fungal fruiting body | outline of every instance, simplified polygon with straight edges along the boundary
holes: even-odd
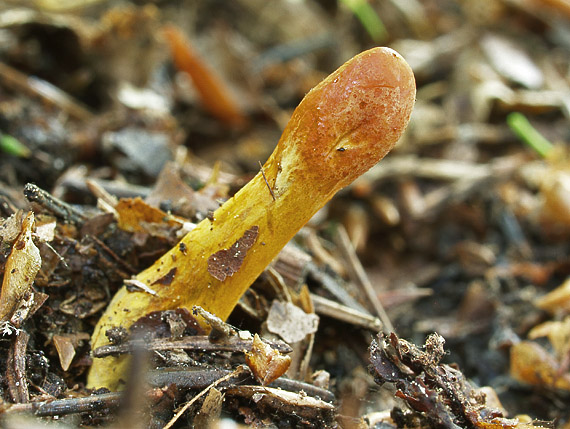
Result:
[[[130,327],[137,319],[151,312],[198,305],[224,319],[228,317],[240,297],[298,230],[340,189],[349,184],[385,156],[398,140],[408,123],[415,100],[415,83],[412,70],[399,54],[388,48],[374,48],[351,59],[309,92],[295,110],[275,150],[255,177],[214,213],[213,218],[204,220],[175,246],[146,270],[137,275],[136,280],[144,283],[157,293],[130,292],[124,287],[118,291],[96,326],[92,339],[92,349],[106,344],[105,330],[115,326]],[[123,370],[118,358],[95,359],[89,377],[89,386],[116,389]],[[240,258],[239,264],[232,264],[223,257]],[[169,272],[172,278],[167,282],[160,281]],[[246,236],[247,245],[240,246]],[[213,260],[212,255],[219,255],[220,259]]]

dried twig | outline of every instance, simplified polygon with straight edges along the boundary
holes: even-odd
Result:
[[[59,88],[44,80],[34,76],[28,76],[4,63],[0,63],[0,77],[4,80],[26,92],[35,95],[52,104],[57,106],[62,110],[74,117],[81,120],[93,120],[93,115],[86,107]]]
[[[191,336],[178,339],[166,338],[162,338],[154,339],[145,343],[146,349],[154,351],[180,349],[207,352],[240,352],[251,349],[252,343],[252,339],[242,339],[237,336],[228,338],[221,342],[211,342],[208,336]],[[99,347],[93,351],[93,355],[96,359],[111,355],[117,355],[131,352],[136,346],[137,341],[116,345],[107,345]],[[276,341],[264,340],[265,343],[282,353],[290,353],[292,350],[289,345],[281,341]]]
[[[315,307],[315,313],[358,326],[363,327],[372,331],[376,332],[382,329],[382,324],[379,319],[370,315],[330,300],[314,294],[311,294],[311,298]]]
[[[271,195],[274,202],[276,200],[275,195],[272,188],[271,187],[268,182],[264,171],[263,168],[263,166],[259,160],[259,162],[260,170],[264,180]]]
[[[29,402],[29,398],[28,383],[26,375],[26,352],[29,336],[25,331],[21,330],[13,337],[7,361],[8,363],[8,367],[6,371],[6,378],[11,396],[15,403],[25,403]]]
[[[151,386],[159,387],[171,384],[175,384],[181,389],[186,389],[195,390],[202,389],[221,377],[231,373],[231,371],[220,369],[205,369],[162,369],[148,372],[148,381]],[[317,397],[325,401],[330,402],[334,401],[335,397],[331,391],[297,380],[281,377],[269,384],[269,386],[293,392],[305,392],[307,395]],[[241,383],[254,383],[254,378],[244,373],[242,378],[239,379]]]
[[[85,412],[90,412],[115,408],[119,405],[122,396],[122,392],[113,392],[83,397],[61,399],[53,399],[23,404],[14,404],[9,406],[4,412],[4,414],[23,413],[29,413],[39,417],[60,416]]]
[[[66,221],[79,225],[83,224],[88,217],[70,205],[56,198],[44,190],[33,184],[29,183],[24,186],[24,195],[28,201],[37,203],[56,216]]]
[[[377,293],[371,283],[354,249],[346,231],[343,226],[339,226],[337,233],[337,241],[340,249],[357,283],[360,284],[367,298],[370,302],[383,324],[384,331],[390,332],[394,332],[394,328],[389,318],[378,297]]]
[[[130,274],[136,273],[136,269],[120,257],[101,240],[94,236],[90,236],[90,239],[108,255],[113,260]],[[126,277],[125,273],[119,273],[122,277]]]
[[[168,429],[172,427],[176,422],[195,402],[207,393],[208,393],[210,389],[217,386],[221,383],[230,379],[234,377],[237,377],[249,371],[246,366],[241,366],[229,374],[220,378],[212,383],[189,401],[184,405],[168,423],[163,429]]]

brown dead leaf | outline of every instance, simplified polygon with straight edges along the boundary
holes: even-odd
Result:
[[[177,165],[169,160],[165,165],[160,173],[156,183],[150,194],[145,199],[146,203],[154,207],[160,207],[161,203],[168,202],[171,210],[176,213],[187,218],[193,217],[197,211],[195,191],[182,180]]]
[[[235,242],[230,248],[221,250],[215,253],[208,258],[208,272],[215,278],[221,281],[223,281],[237,272],[241,266],[248,250],[252,247],[256,240],[258,235],[259,227],[255,225],[245,231],[242,237]]]
[[[67,371],[68,370],[76,353],[76,348],[80,340],[85,340],[89,339],[89,335],[85,333],[77,333],[79,334],[61,335],[54,335],[52,339],[57,351],[63,371]]]
[[[522,341],[511,348],[510,368],[511,376],[516,379],[522,382],[533,385],[555,388],[566,390],[570,390],[570,374],[560,371],[560,365],[550,353],[537,343],[529,341]]]
[[[546,311],[552,314],[557,313],[570,313],[570,277],[564,283],[549,293],[535,300],[535,305],[541,309]]]
[[[21,307],[31,308],[33,301],[32,285],[37,274],[41,266],[41,258],[39,250],[32,241],[32,230],[34,226],[34,216],[33,212],[29,212],[23,221],[21,231],[13,245],[12,250],[6,262],[5,271],[0,298],[0,321],[4,322],[11,321],[17,328],[27,315],[27,312],[18,312]],[[19,313],[18,320],[12,320],[17,313]]]
[[[127,198],[121,199],[115,208],[118,215],[118,224],[121,229],[130,232],[149,232],[145,224],[165,224],[173,226],[179,224],[171,220],[171,216],[159,209],[152,207],[146,203],[139,197],[135,198]]]
[[[566,226],[570,225],[570,161],[567,154],[563,149],[555,147],[547,157],[548,167],[543,176],[540,185],[541,194],[544,200],[543,212],[542,214],[546,221],[553,221]]]
[[[547,337],[549,340],[559,360],[564,359],[570,351],[570,316],[567,316],[563,321],[550,321],[542,323],[532,328],[528,335],[530,340],[542,337]]]
[[[283,355],[277,350],[266,344],[255,333],[251,351],[245,354],[246,363],[249,367],[257,380],[264,386],[269,384],[284,374],[290,366],[291,358]]]
[[[193,423],[193,427],[198,427],[208,428],[213,427],[213,425],[219,418],[221,413],[224,396],[217,388],[210,388],[200,409],[195,416]]]
[[[53,335],[53,341],[59,356],[60,362],[63,370],[66,371],[68,370],[75,355],[75,348],[70,338],[66,336]]]
[[[12,243],[16,238],[20,232],[21,228],[23,213],[20,211],[12,215],[3,221],[0,225],[0,239],[5,242]]]

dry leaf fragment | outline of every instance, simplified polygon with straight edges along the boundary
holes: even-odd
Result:
[[[209,428],[214,427],[214,423],[219,419],[221,413],[224,396],[219,390],[213,387],[208,392],[200,409],[195,415],[193,423],[193,427],[200,428],[198,427]]]
[[[139,289],[143,291],[152,295],[156,295],[157,294],[154,290],[150,288],[145,284],[136,279],[127,279],[123,281],[125,285],[129,291]]]
[[[284,340],[289,343],[293,343],[301,341],[309,334],[316,333],[318,326],[319,319],[318,315],[305,313],[303,310],[291,303],[283,303],[278,301],[274,301],[269,312],[267,323],[268,330],[272,333],[279,335]]]
[[[266,344],[255,333],[251,351],[245,354],[245,359],[248,366],[251,370],[257,380],[264,386],[269,384],[284,374],[291,364],[291,357],[283,355],[277,350]]]
[[[53,338],[53,342],[56,348],[60,361],[63,370],[66,371],[68,370],[75,355],[75,347],[70,337],[66,336],[54,335]]]
[[[164,166],[172,157],[171,148],[171,138],[164,130],[152,130],[139,126],[134,125],[125,127],[114,131],[107,131],[102,134],[102,142],[106,150],[114,151],[124,154],[125,160],[134,167],[141,170],[147,175],[151,177],[156,177],[160,172]]]
[[[550,165],[542,179],[541,184],[541,192],[544,199],[544,217],[548,220],[553,220],[566,226],[570,225],[570,163],[565,159],[565,155],[555,149],[551,155],[549,155]]]
[[[228,277],[230,277],[239,270],[249,249],[253,246],[257,238],[259,230],[258,226],[255,225],[245,231],[242,237],[235,242],[230,248],[221,250],[215,253],[208,258],[208,272],[215,278],[220,281],[224,281]]]
[[[511,348],[510,368],[511,376],[519,381],[533,385],[570,390],[570,374],[561,372],[559,364],[554,357],[538,344],[530,341],[522,341]]]
[[[558,313],[570,313],[570,276],[564,283],[547,294],[535,300],[535,305],[541,309],[553,314]]]
[[[20,211],[5,219],[0,226],[0,238],[2,241],[10,243],[14,241],[20,232],[21,230],[22,216],[22,212]]]
[[[193,217],[198,210],[208,211],[217,209],[219,206],[215,199],[203,198],[200,193],[195,191],[182,179],[179,168],[176,163],[169,161],[165,165],[160,173],[154,186],[149,195],[145,198],[145,202],[151,206],[156,207],[160,207],[161,203],[168,202],[169,208],[172,212],[189,219]]]
[[[118,215],[118,224],[121,229],[130,232],[152,232],[144,225],[151,224],[167,224],[173,226],[180,223],[172,221],[172,217],[165,212],[159,209],[152,207],[143,201],[139,196],[135,198],[124,198],[119,201],[115,208]]]
[[[531,330],[528,334],[528,338],[532,340],[542,337],[547,337],[551,344],[556,354],[557,358],[561,361],[567,357],[570,351],[570,316],[566,316],[563,321],[548,321],[540,324],[531,329]]]
[[[23,319],[27,316],[27,312],[20,312],[16,320],[12,320],[22,306],[30,308],[33,302],[32,284],[41,266],[41,257],[38,249],[33,242],[32,237],[32,231],[34,224],[34,214],[30,211],[23,221],[21,231],[13,245],[12,250],[6,262],[5,271],[0,298],[0,321],[5,322],[10,321],[14,326],[18,327]],[[28,307],[25,303],[29,303]]]
[[[37,222],[36,225],[35,235],[40,242],[50,242],[54,240],[55,236],[56,224],[56,220],[52,220],[45,222]]]
[[[61,367],[64,371],[68,370],[75,355],[75,350],[79,344],[80,341],[87,340],[89,339],[89,334],[83,332],[79,332],[75,334],[59,335],[54,335],[52,339],[56,350],[59,357],[59,362],[61,363]]]

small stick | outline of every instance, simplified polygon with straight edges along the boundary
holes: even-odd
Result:
[[[349,292],[346,287],[346,282],[329,274],[324,271],[319,269],[316,265],[311,262],[307,266],[308,272],[311,279],[317,282],[330,294],[339,302],[343,305],[350,308],[365,314],[370,314],[370,312],[359,303]]]
[[[104,409],[108,409],[118,407],[123,394],[121,391],[83,397],[51,400],[21,404],[17,404],[9,405],[3,414],[24,413],[30,413],[38,417],[59,416],[87,412],[91,412]]]
[[[357,326],[363,327],[372,331],[377,332],[382,329],[382,324],[379,319],[368,314],[359,311],[317,295],[311,294],[311,298],[315,307],[315,314],[322,315]]]
[[[58,183],[58,187],[67,190],[82,192],[93,192],[93,188],[88,183],[93,184],[102,189],[112,197],[117,198],[132,198],[137,197],[146,198],[150,193],[150,188],[145,186],[135,185],[114,180],[94,179],[87,179],[72,177],[64,177],[62,181]],[[94,195],[98,197],[100,195]]]
[[[160,369],[149,372],[148,380],[150,385],[156,387],[166,386],[171,384],[175,384],[181,389],[197,390],[203,388],[209,384],[223,376],[231,373],[230,371],[218,369],[189,369],[185,370],[173,369]],[[335,398],[334,394],[329,390],[301,381],[281,377],[269,384],[269,387],[278,388],[292,392],[304,392],[310,396],[317,397],[328,402],[333,402]],[[253,376],[249,375],[246,377],[240,377],[238,381],[242,386],[245,383],[255,383]]]
[[[177,413],[168,423],[163,429],[167,429],[171,428],[182,415],[200,398],[210,391],[209,390],[223,382],[228,380],[231,378],[239,376],[247,372],[246,367],[244,366],[239,366],[236,370],[212,383],[189,401],[180,409]]]
[[[24,195],[29,202],[34,202],[40,205],[53,214],[58,217],[77,225],[83,224],[87,218],[86,216],[70,205],[53,196],[46,191],[33,184],[29,183],[24,186]]]
[[[95,242],[97,246],[98,246],[107,254],[118,264],[126,270],[131,274],[137,273],[135,268],[121,258],[111,249],[102,241],[96,237],[91,235],[89,238]]]
[[[262,166],[261,161],[258,161],[259,163],[261,173],[266,184],[272,197],[273,201],[275,201],[276,200],[275,195],[271,187],[268,182],[263,169],[263,164]]]
[[[34,76],[28,76],[4,63],[0,63],[0,78],[6,82],[19,88],[33,95],[37,96],[51,104],[56,106],[65,112],[79,120],[91,120],[95,117],[86,107],[59,88],[46,81]]]
[[[29,398],[28,383],[26,375],[26,350],[30,336],[24,331],[20,331],[12,340],[8,354],[8,367],[6,373],[6,377],[9,390],[13,400],[17,403],[25,403],[29,402]]]
[[[118,198],[106,190],[102,185],[102,184],[92,179],[86,179],[85,183],[87,187],[95,197],[105,202],[109,206],[113,208],[118,204]]]
[[[156,351],[178,349],[207,352],[242,352],[245,350],[250,350],[252,346],[252,339],[243,340],[236,336],[227,339],[221,342],[211,342],[208,336],[191,336],[179,339],[165,338],[154,339],[146,343],[146,346],[149,350]],[[122,344],[101,346],[92,351],[94,358],[101,358],[107,356],[128,353],[133,349],[133,342],[127,342]],[[289,353],[293,351],[287,343],[280,341],[263,340],[263,342],[282,353]]]
[[[340,226],[338,229],[338,240],[341,250],[349,263],[352,270],[356,278],[363,289],[366,295],[383,324],[384,330],[386,332],[395,332],[394,328],[373,287],[351,243],[347,233],[344,227]]]

